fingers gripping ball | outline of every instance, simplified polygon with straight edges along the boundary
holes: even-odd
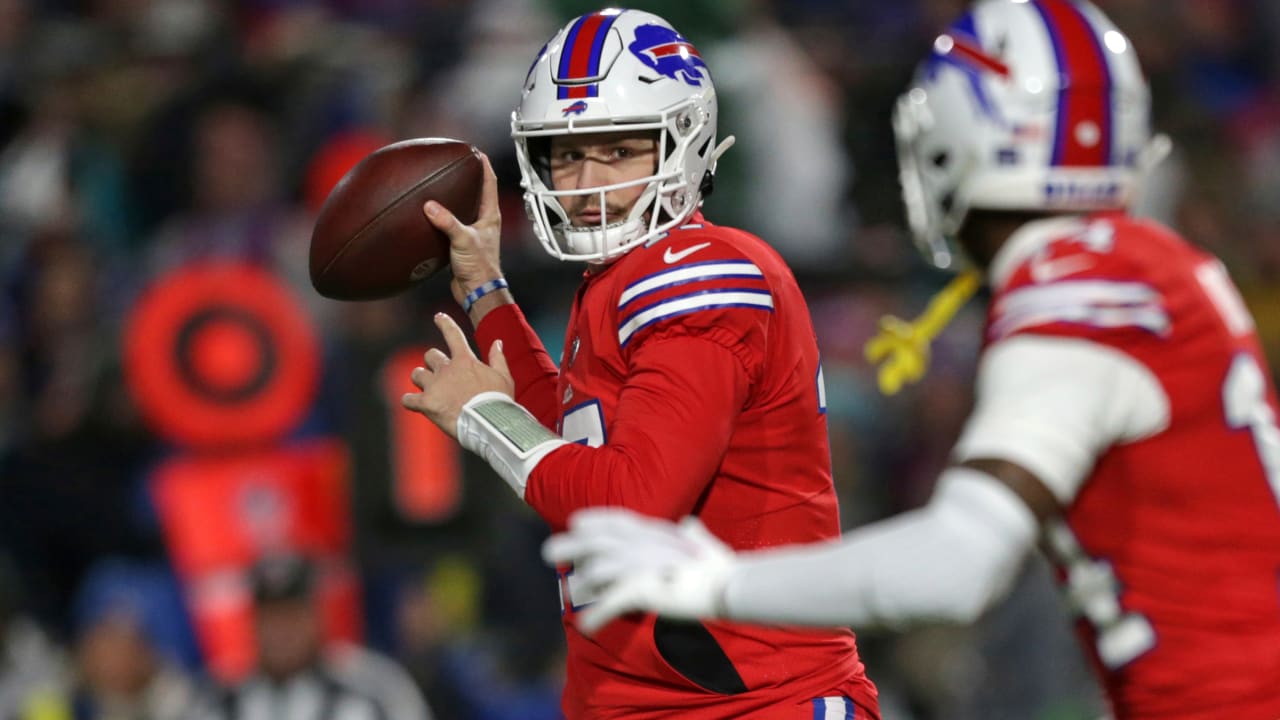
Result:
[[[317,217],[310,244],[310,274],[313,286],[322,296],[342,300],[366,300],[392,296],[435,274],[449,263],[449,239],[423,216],[422,207],[430,199],[442,204],[466,225],[475,222],[480,204],[485,169],[478,149],[458,140],[423,138],[394,143],[373,152],[345,175],[327,198]]]

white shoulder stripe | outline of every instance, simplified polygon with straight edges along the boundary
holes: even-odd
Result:
[[[997,302],[991,329],[993,337],[1002,338],[1022,328],[1054,322],[1067,322],[1107,328],[1135,326],[1162,336],[1169,331],[1170,321],[1159,293],[1146,283],[1084,280],[1021,288],[1006,295]]]
[[[1010,292],[1002,297],[999,302],[1003,306],[1017,306],[1021,304],[1094,304],[1123,305],[1144,302],[1160,298],[1159,293],[1147,283],[1098,280],[1069,280],[1042,285],[1027,286]]]
[[[766,291],[742,290],[705,291],[682,296],[659,303],[633,315],[624,322],[619,329],[618,336],[620,346],[624,346],[635,333],[651,324],[666,318],[706,309],[725,307],[745,307],[766,309],[771,312],[774,306],[772,296]]]
[[[688,264],[669,270],[651,274],[627,286],[619,297],[618,307],[622,308],[636,298],[663,288],[695,281],[725,278],[738,278],[763,277],[763,272],[752,262],[745,260],[722,260]]]

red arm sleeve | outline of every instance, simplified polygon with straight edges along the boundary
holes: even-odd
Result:
[[[631,364],[633,370],[622,391],[606,445],[595,448],[574,444],[559,448],[538,463],[528,481],[524,499],[554,528],[563,528],[571,511],[590,506],[621,506],[652,516],[675,519],[690,513],[713,477],[729,444],[737,417],[750,392],[749,374],[732,350],[708,336],[680,336],[650,341],[636,351]]]
[[[556,393],[559,372],[556,365],[516,304],[508,304],[496,308],[487,313],[474,331],[481,358],[487,362],[489,350],[495,340],[503,340],[503,351],[515,381],[516,401],[525,407],[547,428],[555,430],[559,409]]]

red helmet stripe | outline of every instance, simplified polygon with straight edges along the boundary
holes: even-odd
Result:
[[[1052,163],[1059,166],[1105,166],[1111,164],[1112,131],[1111,76],[1101,44],[1093,28],[1080,9],[1066,0],[1037,0],[1034,4],[1046,24],[1058,64],[1060,84],[1058,103],[1058,115]]]
[[[592,48],[595,43],[596,32],[604,21],[604,17],[599,14],[593,14],[585,17],[576,34],[570,53],[568,72],[561,80],[578,79],[589,77],[592,53]]]

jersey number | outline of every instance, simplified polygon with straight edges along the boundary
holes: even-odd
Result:
[[[1065,571],[1069,600],[1080,615],[1094,626],[1096,634],[1096,647],[1099,658],[1106,667],[1115,670],[1135,660],[1155,645],[1155,632],[1148,619],[1140,613],[1124,610],[1120,603],[1118,580],[1109,562],[1089,556],[1069,528],[1061,522],[1049,526],[1048,539],[1051,551]],[[1280,432],[1275,411],[1268,402],[1266,377],[1256,358],[1249,353],[1239,353],[1233,360],[1222,387],[1224,413],[1228,427],[1250,430],[1273,496],[1280,502]],[[1197,267],[1196,277],[1232,336],[1241,336],[1253,330],[1253,320],[1220,262],[1212,261]]]
[[[1280,503],[1280,430],[1274,410],[1268,403],[1266,378],[1255,357],[1242,352],[1235,357],[1229,370],[1223,388],[1224,411],[1228,426],[1234,428],[1248,428],[1252,434],[1260,460],[1275,498]]]
[[[585,445],[591,447],[599,447],[605,444],[607,439],[601,407],[599,400],[592,400],[575,407],[564,414],[561,424],[561,435],[566,441]]]
[[[1234,429],[1248,428],[1252,434],[1263,469],[1276,500],[1280,504],[1280,430],[1274,409],[1268,404],[1266,376],[1253,355],[1241,353],[1234,357],[1222,388],[1222,394],[1225,418],[1228,426]],[[1245,303],[1220,262],[1212,259],[1196,267],[1196,278],[1215,307],[1228,330],[1234,336],[1245,336],[1253,330],[1254,323]]]

